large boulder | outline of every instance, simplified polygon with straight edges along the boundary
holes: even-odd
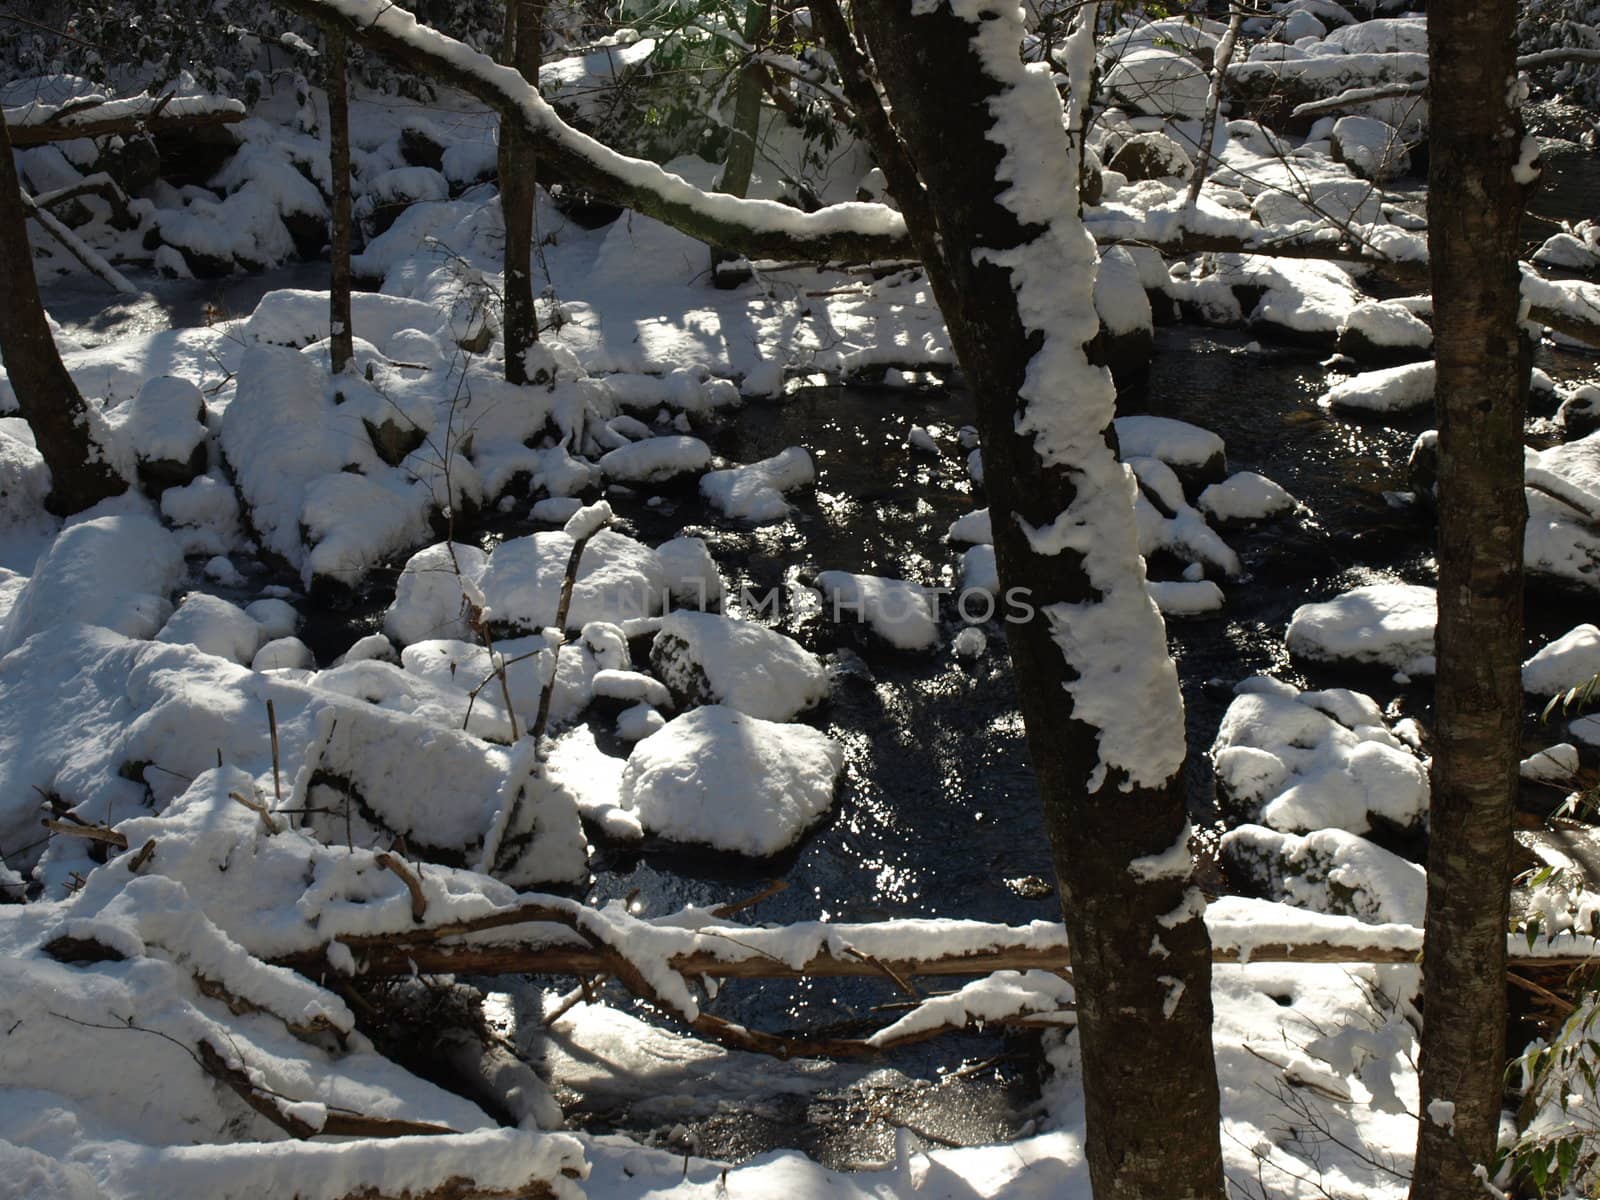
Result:
[[[651,648],[651,666],[655,675],[666,684],[679,708],[716,703],[768,721],[788,721],[825,700],[829,688],[826,673],[820,661],[789,637],[758,624],[707,613],[680,611],[665,616]]]

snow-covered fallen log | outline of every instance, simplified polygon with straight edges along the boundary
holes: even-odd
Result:
[[[222,97],[199,95],[178,97],[169,93],[159,96],[143,95],[120,99],[84,96],[61,105],[32,104],[5,108],[3,113],[13,147],[22,148],[55,142],[115,135],[153,134],[201,126],[234,124],[246,119],[245,106],[239,101]]]

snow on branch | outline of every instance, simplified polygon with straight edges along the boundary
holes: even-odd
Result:
[[[3,114],[14,148],[23,148],[51,142],[113,135],[156,134],[172,129],[236,123],[245,119],[245,107],[239,100],[207,95],[178,96],[167,92],[159,96],[142,95],[120,99],[99,96],[79,97],[59,105],[30,104],[4,108]]]
[[[338,24],[358,43],[474,96],[508,119],[521,122],[535,139],[541,166],[572,187],[584,189],[667,224],[703,241],[753,256],[773,254],[822,260],[898,258],[911,253],[903,217],[888,206],[862,203],[837,204],[809,214],[774,201],[752,200],[705,192],[654,163],[622,155],[566,124],[520,73],[418,22],[413,14],[384,0],[276,0],[281,7],[317,22]]]

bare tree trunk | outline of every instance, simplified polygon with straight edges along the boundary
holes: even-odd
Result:
[[[970,22],[943,5],[924,13],[893,0],[858,0],[854,9],[893,118],[861,78],[846,81],[929,270],[957,355],[975,397],[1001,587],[1026,597],[1032,615],[1007,618],[1008,642],[1060,886],[1077,996],[1088,1126],[1086,1151],[1096,1200],[1221,1197],[1219,1096],[1211,1045],[1211,958],[1200,894],[1191,887],[1183,783],[1182,704],[1161,621],[1146,593],[1126,474],[1114,458],[1110,378],[1082,357],[1097,328],[1088,296],[1094,273],[1093,245],[1077,216],[1074,166],[1049,83],[1020,68],[1021,21],[995,9]],[[1069,272],[1070,313],[1032,291]],[[1130,754],[1118,744],[1123,732],[1154,727],[1159,742]],[[824,34],[843,25],[830,0],[813,6]],[[829,44],[844,69],[858,58],[836,37]],[[1105,701],[1137,680],[1125,704]],[[1117,640],[1114,666],[1103,654]]]
[[[534,210],[537,190],[536,141],[519,121],[502,120],[500,129],[499,174],[502,215],[505,229],[504,274],[504,315],[505,373],[508,381],[517,385],[527,382],[525,352],[538,341],[537,314],[533,293],[531,267]],[[542,54],[544,0],[506,0],[506,22],[503,54],[508,64],[516,67],[530,84],[537,86]]]
[[[27,232],[27,216],[5,121],[0,118],[0,277],[6,281],[6,295],[0,302],[0,352],[20,410],[51,473],[51,490],[44,505],[56,515],[72,515],[125,490],[128,484],[107,461],[102,448],[94,441],[88,405],[61,361],[40,301]]]
[[[764,67],[753,58],[741,68],[734,90],[734,106],[729,143],[721,179],[716,191],[742,198],[747,195],[754,168],[760,121],[760,103],[763,86]],[[742,36],[751,53],[767,38],[771,23],[771,6],[769,0],[751,0],[747,5]],[[738,256],[719,247],[712,247],[712,271],[721,263]]]
[[[330,25],[326,33],[326,89],[329,109],[330,161],[332,191],[330,285],[330,357],[333,375],[343,373],[353,357],[352,282],[351,270],[352,214],[348,88],[348,42],[342,30]]]
[[[1522,440],[1531,351],[1519,332],[1518,223],[1527,188],[1515,169],[1523,150],[1516,89],[1515,0],[1478,0],[1432,7],[1428,16],[1431,93],[1429,236],[1433,281],[1439,462],[1439,565],[1436,694],[1424,972],[1424,1027],[1421,1044],[1421,1125],[1411,1195],[1418,1200],[1465,1200],[1485,1194],[1473,1171],[1494,1159],[1505,1062],[1505,971],[1513,803],[1517,788],[1522,708],[1523,537],[1526,518]]]

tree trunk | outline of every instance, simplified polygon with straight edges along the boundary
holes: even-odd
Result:
[[[1433,281],[1439,464],[1439,504],[1437,668],[1424,973],[1424,1027],[1421,1043],[1421,1124],[1411,1195],[1418,1200],[1482,1197],[1474,1169],[1494,1159],[1505,1062],[1505,969],[1513,804],[1517,789],[1522,710],[1523,537],[1526,518],[1522,440],[1531,351],[1519,332],[1518,222],[1527,187],[1513,173],[1522,151],[1522,127],[1515,90],[1515,0],[1438,5],[1428,14],[1431,92],[1429,236]]]
[[[1113,453],[1113,392],[1108,373],[1088,362],[1083,348],[1098,330],[1092,302],[1095,250],[1077,215],[1076,164],[1062,129],[1060,103],[1046,76],[1023,70],[1021,19],[1003,8],[969,21],[944,5],[925,13],[892,0],[857,0],[856,15],[893,115],[869,113],[866,128],[897,133],[901,145],[877,153],[896,195],[914,228],[976,406],[1001,587],[1030,606],[1007,619],[1008,642],[1061,891],[1077,994],[1088,1129],[1086,1150],[1096,1200],[1222,1196],[1219,1097],[1211,1046],[1210,949],[1187,853],[1182,702],[1161,619],[1148,596],[1133,517],[1133,484]]]
[[[0,118],[0,276],[8,281],[6,295],[0,302],[0,352],[22,417],[27,421],[51,475],[51,490],[44,504],[49,511],[65,517],[124,491],[128,484],[107,461],[101,446],[95,442],[89,407],[62,362],[50,331],[37,287],[27,229],[27,217],[5,122]]]
[[[753,57],[754,50],[768,36],[771,20],[770,0],[751,0],[747,5],[742,36],[753,58],[740,71],[734,90],[734,106],[728,148],[721,177],[716,191],[741,198],[747,195],[754,168],[759,131],[764,69]],[[719,264],[736,258],[737,254],[715,246],[711,256],[714,275]]]
[[[330,357],[333,375],[343,373],[353,357],[353,329],[351,295],[351,273],[352,211],[348,95],[348,48],[346,36],[337,27],[329,26],[326,36],[326,89],[329,109],[330,159],[332,192],[330,282]]]
[[[505,231],[504,264],[504,321],[505,373],[508,381],[519,385],[527,382],[526,351],[538,341],[537,314],[533,293],[531,268],[534,212],[537,189],[536,141],[521,122],[501,120],[498,168],[502,214]],[[542,56],[544,0],[506,0],[506,23],[503,55],[509,65],[515,66],[529,83],[536,88]]]

